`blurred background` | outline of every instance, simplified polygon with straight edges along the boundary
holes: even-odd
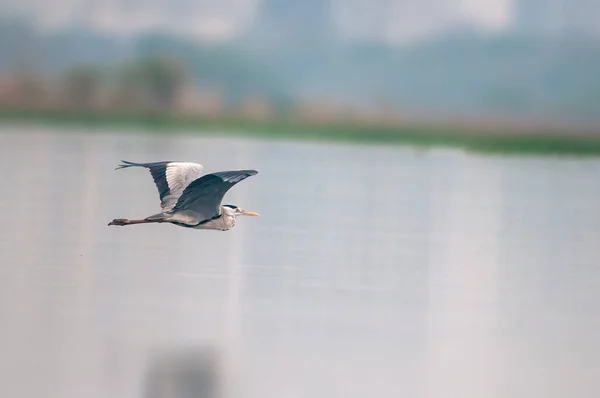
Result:
[[[465,118],[490,122],[501,120],[581,124],[600,123],[600,43],[600,28],[595,17],[600,7],[596,0],[468,0],[430,0],[419,2],[408,0],[232,0],[118,1],[62,0],[54,3],[38,0],[15,1],[3,0],[0,27],[0,103],[4,109],[72,110],[114,113],[152,111],[192,116],[217,117],[269,118],[294,115],[305,120],[320,119],[346,121],[355,119],[397,123],[407,119],[428,120]]]
[[[598,252],[600,221],[600,0],[0,0],[0,317],[0,396],[24,398],[231,398],[362,397],[469,398],[594,397],[600,395],[600,272]],[[260,173],[235,186],[224,199],[262,217],[240,219],[231,232],[195,231],[168,225],[106,227],[113,218],[142,218],[158,212],[159,198],[150,174],[142,169],[113,170],[121,159],[137,162],[178,160],[202,163],[206,172],[254,168]]]

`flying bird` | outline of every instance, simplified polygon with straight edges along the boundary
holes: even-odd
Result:
[[[118,226],[153,223],[169,223],[186,228],[219,230],[224,231],[232,229],[235,225],[237,216],[259,216],[258,213],[246,211],[235,205],[221,203],[226,192],[236,184],[249,177],[257,174],[257,170],[246,170],[224,171],[208,174],[202,176],[203,166],[198,163],[166,161],[147,163],[138,163],[123,161],[115,170],[132,167],[141,167],[149,169],[159,193],[162,212],[139,220],[115,219],[108,224]]]

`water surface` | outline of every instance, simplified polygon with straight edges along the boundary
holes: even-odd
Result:
[[[294,143],[110,133],[63,134],[5,127],[0,129],[0,164],[2,168],[0,252],[0,395],[8,397],[83,398],[151,397],[154,369],[175,366],[182,356],[213,367],[230,397],[290,398],[301,397],[413,397],[442,398],[592,397],[600,394],[600,312],[600,270],[597,247],[600,236],[600,161],[575,159],[482,157],[451,151],[418,152],[397,147]],[[260,173],[232,188],[225,201],[262,214],[261,218],[242,218],[232,232],[194,231],[169,225],[107,227],[112,218],[142,218],[158,211],[158,195],[149,173],[141,169],[113,170],[121,159],[134,161],[185,160],[201,162],[207,171],[254,167]]]

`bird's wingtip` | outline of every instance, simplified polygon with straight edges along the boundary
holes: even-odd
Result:
[[[121,160],[121,164],[116,167],[115,170],[118,170],[124,168],[130,167],[135,163],[129,161]]]

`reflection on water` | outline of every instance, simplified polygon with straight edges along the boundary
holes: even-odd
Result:
[[[477,157],[450,151],[435,151],[421,155],[405,149],[268,142],[119,134],[50,134],[4,128],[0,136],[0,160],[3,172],[0,235],[0,395],[24,397],[151,397],[148,380],[161,381],[167,368],[180,375],[165,379],[183,387],[203,373],[232,397],[362,397],[393,396],[424,397],[541,397],[596,396],[600,391],[598,380],[600,276],[596,252],[600,231],[600,161]],[[226,201],[260,213],[262,218],[243,218],[232,232],[193,231],[168,225],[106,227],[112,218],[149,216],[159,208],[158,195],[147,170],[113,170],[121,159],[136,161],[185,160],[203,162],[206,172],[237,168],[256,168],[260,174],[232,188]],[[215,347],[216,362],[203,357],[198,347]],[[201,356],[190,369],[182,352]]]
[[[145,377],[144,398],[220,398],[219,383],[219,365],[218,355],[210,348],[199,349],[195,347],[172,350],[155,354],[149,364]]]

